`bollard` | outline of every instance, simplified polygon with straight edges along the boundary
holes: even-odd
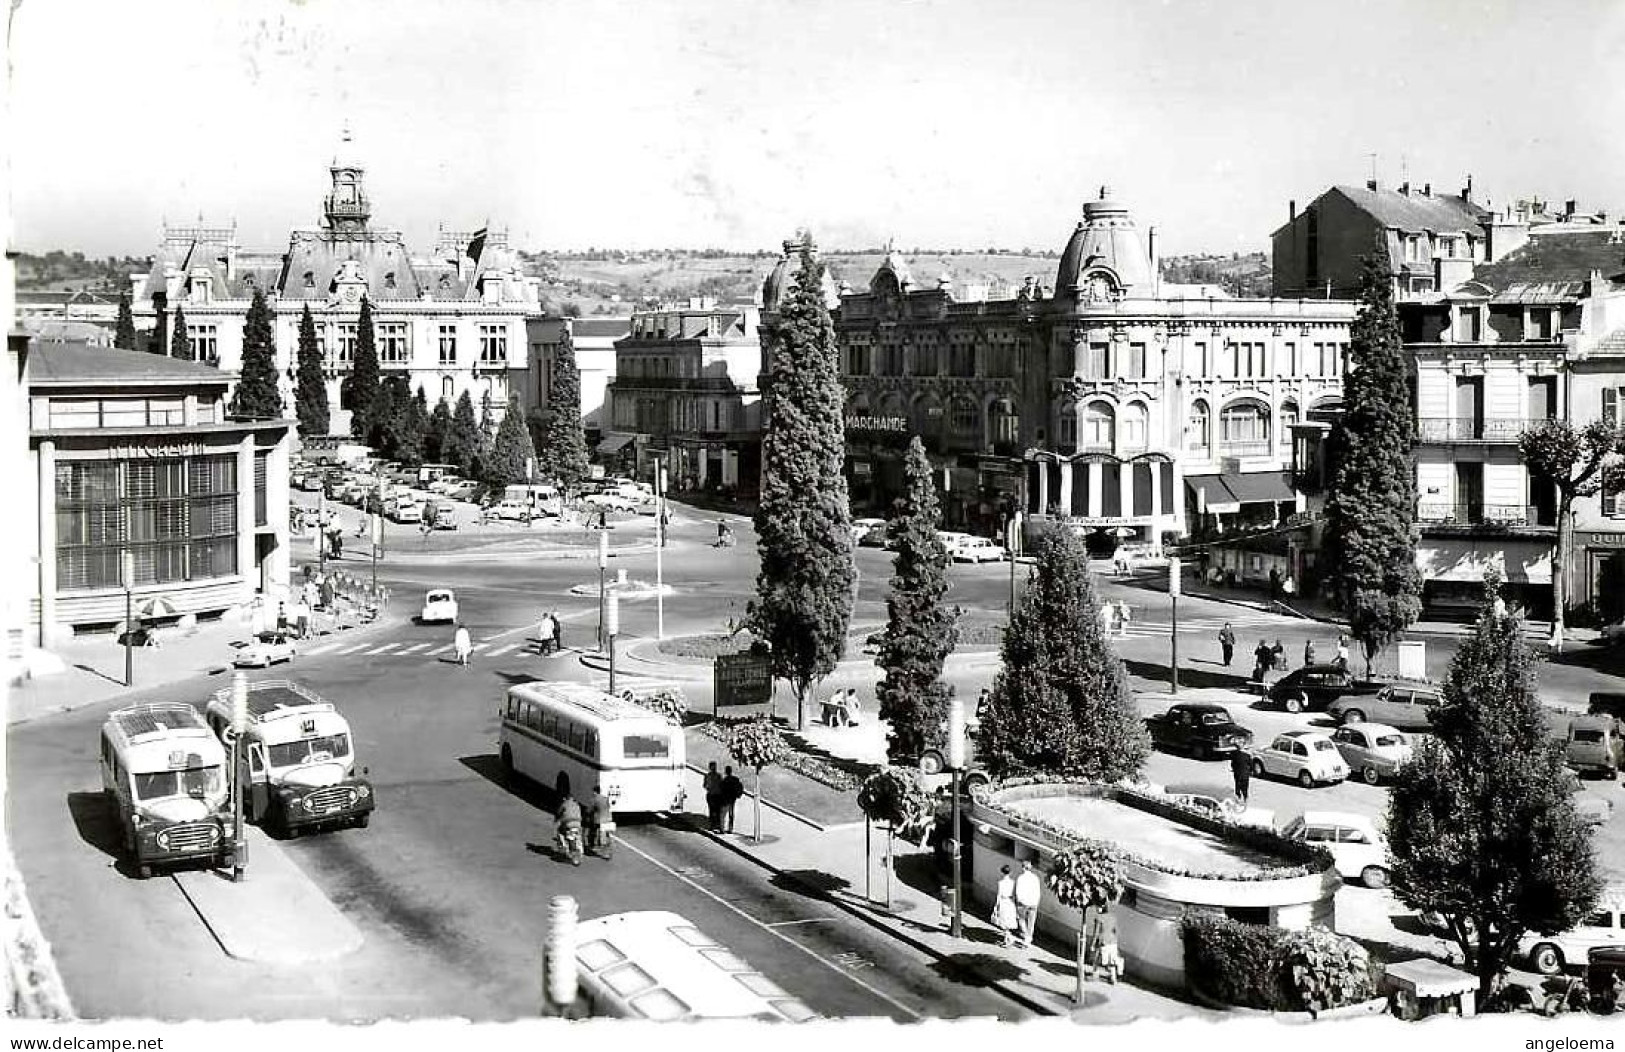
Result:
[[[578,908],[573,896],[558,895],[551,898],[548,909],[548,926],[544,951],[544,1015],[571,1018],[578,1018],[585,1014],[578,1002],[577,966],[575,949]]]

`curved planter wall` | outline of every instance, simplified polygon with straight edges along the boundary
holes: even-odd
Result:
[[[1292,929],[1316,925],[1335,930],[1334,897],[1343,880],[1330,864],[1306,874],[1256,877],[1195,876],[1166,872],[1148,864],[1131,861],[1124,864],[1125,895],[1113,908],[1126,970],[1143,981],[1181,989],[1185,984],[1180,920],[1187,911],[1201,911]],[[1234,841],[1244,840],[1256,852],[1267,840],[1217,821],[1190,814],[1168,803],[1109,786],[1080,783],[1052,783],[1017,786],[985,793],[972,804],[972,895],[990,909],[1002,866],[1032,861],[1041,874],[1047,874],[1052,858],[1086,835],[1017,814],[1009,805],[1024,800],[1082,797],[1106,800]],[[1038,928],[1059,939],[1075,941],[1082,922],[1080,911],[1062,905],[1046,887],[1039,909]],[[1299,845],[1280,842],[1283,869],[1313,858]],[[1134,843],[1119,843],[1124,850],[1137,854]]]

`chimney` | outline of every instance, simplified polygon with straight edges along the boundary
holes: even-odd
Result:
[[[1465,200],[1471,202],[1472,198],[1473,182],[1471,174],[1467,174],[1465,187],[1462,190],[1460,196]]]
[[[1294,221],[1297,217],[1297,209],[1295,200],[1289,200],[1289,221]]]
[[[1377,178],[1372,178],[1367,180],[1366,185],[1368,190],[1373,192],[1377,191],[1379,186]]]
[[[1400,183],[1399,192],[1401,195],[1408,196],[1410,191],[1410,185],[1408,181]]]
[[[1425,197],[1431,197],[1431,183],[1424,183],[1422,194]]]
[[[1565,202],[1565,209],[1564,213],[1565,217],[1573,217],[1577,211],[1577,199],[1570,199]]]

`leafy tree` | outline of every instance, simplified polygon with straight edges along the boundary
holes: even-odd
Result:
[[[788,749],[778,728],[769,718],[758,718],[734,724],[728,729],[725,742],[726,749],[735,762],[755,770],[754,828],[753,839],[759,843],[761,839],[761,772],[766,766],[781,763]]]
[[[790,682],[796,699],[798,727],[804,725],[806,703],[815,683],[830,673],[843,654],[853,603],[853,560],[848,489],[841,471],[844,455],[843,415],[844,392],[839,379],[835,335],[821,288],[824,270],[809,236],[802,243],[800,265],[774,325],[762,329],[763,352],[769,366],[764,395],[768,421],[762,442],[761,498],[754,520],[760,558],[756,595],[746,614],[753,633],[770,644],[773,674]]]
[[[1572,529],[1573,503],[1576,498],[1596,494],[1609,471],[1610,460],[1625,450],[1625,429],[1612,422],[1596,421],[1578,429],[1568,421],[1549,420],[1524,430],[1518,438],[1519,450],[1533,481],[1555,486],[1558,499],[1557,537],[1553,561],[1553,607],[1551,644],[1555,650],[1562,650],[1567,601],[1565,574],[1556,570],[1568,566]]]
[[[393,376],[382,379],[370,413],[371,429],[366,441],[385,459],[398,459],[405,417],[405,403],[411,400],[402,378]]]
[[[483,481],[488,481],[490,474],[490,467],[494,454],[494,441],[497,430],[493,417],[490,393],[487,391],[482,394],[480,416],[479,422],[475,432],[471,468],[472,476]]]
[[[573,489],[588,473],[588,459],[581,413],[581,393],[579,372],[571,342],[567,339],[560,344],[554,356],[551,389],[549,393],[544,437],[537,443],[537,449],[545,458],[545,473],[566,489]]]
[[[891,906],[891,877],[895,835],[901,830],[922,827],[934,817],[931,800],[920,786],[917,773],[911,769],[887,766],[869,775],[860,786],[856,800],[868,823],[883,824],[887,829],[886,875],[886,905]],[[868,844],[866,830],[866,873]]]
[[[174,313],[173,330],[170,336],[170,356],[176,360],[190,361],[195,360],[183,308],[177,305]]]
[[[374,416],[381,389],[379,363],[377,355],[370,300],[363,295],[358,321],[355,351],[348,387],[348,407],[351,412],[351,435],[365,442],[371,442],[374,434]]]
[[[416,466],[424,463],[424,448],[428,422],[428,412],[425,392],[420,386],[415,396],[404,396],[398,400],[399,423],[397,430],[397,445],[395,458],[407,466]]]
[[[521,484],[526,481],[526,462],[535,456],[529,432],[516,405],[504,413],[493,447],[481,479],[499,492],[509,485]]]
[[[1063,529],[1047,533],[1037,544],[1033,570],[1006,632],[1001,651],[1002,667],[996,677],[977,737],[979,756],[994,776],[1049,772],[1111,783],[1139,772],[1150,752],[1149,739],[1131,697],[1123,665],[1105,641],[1083,540]]]
[[[330,411],[323,372],[324,362],[317,341],[314,321],[307,304],[301,317],[298,334],[297,371],[295,397],[300,434],[306,437],[327,435],[330,424]]]
[[[944,607],[948,553],[937,532],[940,526],[940,509],[929,461],[919,436],[910,441],[905,461],[906,495],[895,502],[886,533],[896,552],[888,604],[888,620],[875,663],[886,673],[877,690],[879,717],[889,724],[887,755],[892,763],[916,762],[928,749],[944,746],[941,728],[948,714],[953,689],[942,680],[943,664],[957,641],[956,612]]]
[[[446,448],[453,427],[452,410],[443,395],[431,413],[425,430],[424,453],[427,463],[454,463],[446,454]]]
[[[473,465],[478,450],[479,432],[469,392],[465,389],[458,398],[452,418],[451,426],[441,450],[444,462],[455,465],[464,478],[474,478]]]
[[[130,350],[137,350],[137,340],[130,295],[127,290],[121,294],[118,306],[114,343],[115,348]]]
[[[1421,577],[1416,567],[1415,482],[1411,457],[1412,425],[1406,356],[1403,351],[1385,249],[1364,259],[1359,310],[1351,329],[1350,359],[1344,381],[1344,412],[1330,434],[1329,451],[1333,478],[1327,494],[1324,540],[1327,589],[1349,619],[1350,633],[1361,643],[1369,676],[1374,657],[1420,616]]]
[[[279,389],[271,315],[262,290],[256,288],[244,325],[243,348],[239,378],[230,403],[230,414],[236,418],[254,420],[279,418],[283,410],[283,400]]]
[[[1479,977],[1481,1002],[1492,994],[1527,933],[1551,934],[1571,929],[1593,908],[1599,889],[1589,830],[1576,811],[1562,743],[1549,734],[1546,712],[1537,696],[1533,655],[1523,639],[1523,622],[1505,612],[1496,595],[1499,579],[1491,573],[1473,634],[1464,640],[1452,662],[1441,703],[1432,713],[1433,734],[1420,736],[1413,759],[1398,770],[1389,800],[1387,824],[1394,894],[1406,907],[1442,916],[1469,969]]]
[[[1095,839],[1086,839],[1054,857],[1046,881],[1060,903],[1079,911],[1081,918],[1087,909],[1103,910],[1119,899],[1124,889],[1121,854],[1113,844]],[[1084,1000],[1083,980],[1086,967],[1086,925],[1080,922],[1077,930],[1076,949],[1076,977],[1075,999],[1080,1005]]]

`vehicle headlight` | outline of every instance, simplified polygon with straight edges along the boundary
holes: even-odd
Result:
[[[370,786],[363,784],[359,784],[357,787],[357,794],[359,799],[367,799],[371,794]]]

